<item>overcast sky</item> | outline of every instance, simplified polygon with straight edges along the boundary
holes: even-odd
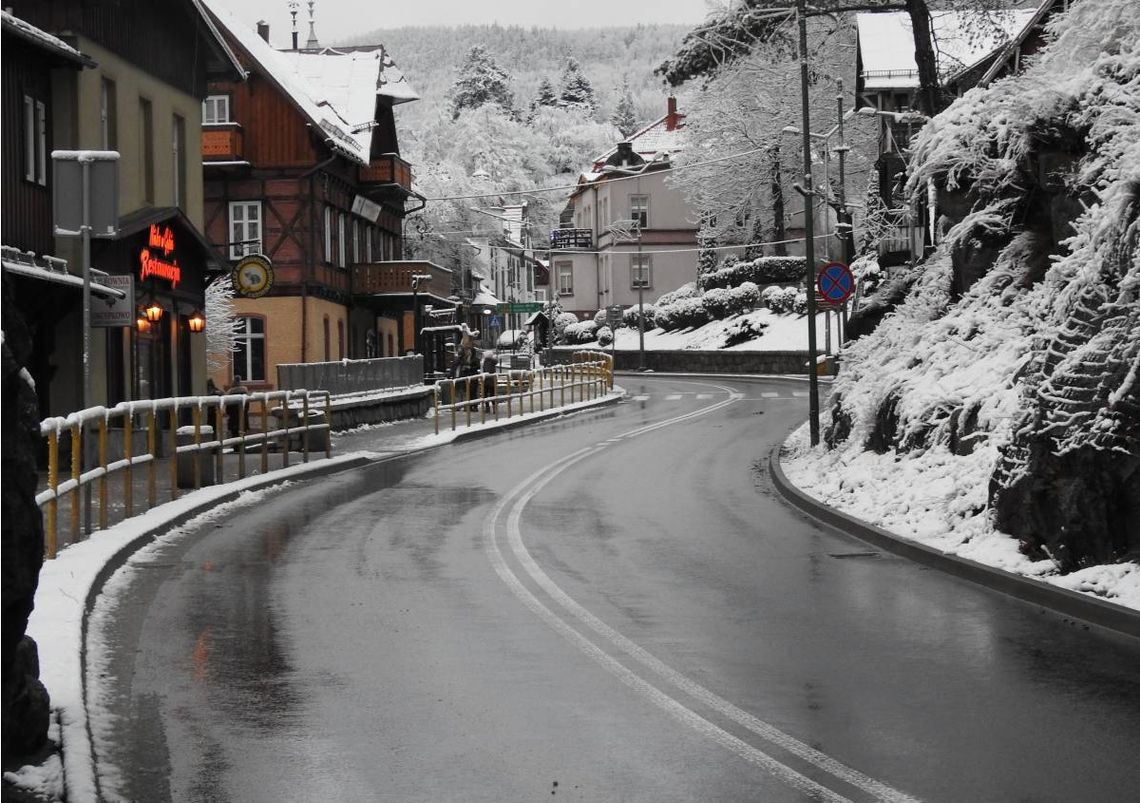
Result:
[[[377,29],[417,25],[491,24],[570,28],[634,25],[638,23],[676,23],[695,26],[703,21],[709,9],[709,0],[524,0],[412,0],[408,2],[378,2],[374,0],[315,0],[316,33],[322,44],[329,44],[353,34]],[[288,47],[291,26],[287,0],[223,0],[237,15],[252,27],[259,19],[270,23],[271,41],[278,47]],[[298,16],[298,28],[302,44],[308,35],[308,1],[301,0]]]

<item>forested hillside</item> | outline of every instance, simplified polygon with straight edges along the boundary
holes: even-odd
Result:
[[[536,97],[543,78],[557,84],[569,58],[576,58],[593,87],[599,102],[598,117],[609,119],[619,101],[623,79],[628,79],[639,120],[646,120],[660,116],[665,90],[661,79],[652,70],[674,51],[689,27],[674,25],[647,25],[630,28],[607,28],[572,30],[491,25],[453,27],[414,27],[372,30],[350,40],[345,44],[383,42],[423,99],[399,109],[399,124],[409,128],[434,119],[447,105],[447,95],[456,78],[455,70],[473,45],[480,44],[509,72],[517,108],[524,111]]]
[[[422,100],[397,107],[401,153],[413,166],[416,190],[430,200],[421,212],[407,219],[408,255],[460,269],[471,260],[472,249],[464,244],[465,237],[499,230],[497,220],[471,210],[503,203],[527,203],[533,241],[543,243],[569,193],[563,192],[508,194],[572,184],[593,159],[640,125],[664,115],[668,90],[653,71],[676,47],[687,28],[661,25],[569,31],[495,26],[415,27],[361,33],[356,42],[383,42]]]

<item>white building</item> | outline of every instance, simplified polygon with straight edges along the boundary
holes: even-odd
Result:
[[[635,306],[640,292],[647,303],[695,278],[698,214],[668,178],[674,155],[682,149],[683,115],[677,112],[675,98],[668,98],[667,113],[596,159],[590,171],[583,173],[563,215],[563,228],[551,234],[550,291],[566,310],[587,316],[608,305]],[[616,225],[636,221],[641,237],[615,234]]]

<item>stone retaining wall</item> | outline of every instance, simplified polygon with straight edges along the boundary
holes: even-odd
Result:
[[[646,350],[644,354],[646,369],[662,373],[784,374],[807,375],[808,352],[784,351],[746,351]],[[624,371],[638,370],[639,366],[639,353],[635,350],[620,350],[615,352],[615,370]],[[571,356],[583,348],[559,347],[544,352],[544,364],[563,364],[571,361]]]
[[[424,378],[423,355],[413,356],[298,364],[282,364],[277,366],[277,387],[281,390],[327,390],[335,396],[391,388],[407,387],[422,384]]]

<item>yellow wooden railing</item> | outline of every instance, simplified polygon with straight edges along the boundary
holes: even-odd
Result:
[[[602,397],[613,388],[613,364],[609,355],[599,352],[576,352],[571,363],[528,370],[513,370],[496,373],[483,373],[461,378],[440,380],[435,385],[433,422],[435,432],[439,434],[441,417],[449,416],[451,429],[455,431],[462,417],[465,427],[486,423],[488,414],[494,415],[492,420],[548,410]]]
[[[108,528],[112,476],[121,477],[123,519],[146,512],[157,504],[161,458],[169,459],[161,482],[171,501],[178,498],[180,485],[200,489],[207,461],[212,461],[213,484],[225,482],[226,451],[236,455],[236,479],[247,477],[247,452],[259,453],[259,473],[269,473],[271,447],[280,451],[280,468],[288,467],[291,444],[298,439],[303,462],[308,462],[313,434],[322,436],[325,456],[331,458],[331,395],[325,391],[296,390],[221,396],[185,397],[124,402],[112,407],[95,407],[41,422],[40,430],[47,443],[47,484],[35,501],[44,512],[46,558],[54,558],[59,548],[59,515],[61,504],[69,502],[71,544],[82,539],[81,514],[88,493],[97,507],[97,526],[86,520],[86,532]],[[137,472],[145,472],[145,504],[135,504]],[[69,451],[69,476],[61,481],[60,469],[62,445]],[[115,438],[121,458],[108,458]],[[227,437],[227,423],[234,433]],[[249,422],[255,420],[259,426],[251,428]],[[138,444],[136,434],[146,441]]]

